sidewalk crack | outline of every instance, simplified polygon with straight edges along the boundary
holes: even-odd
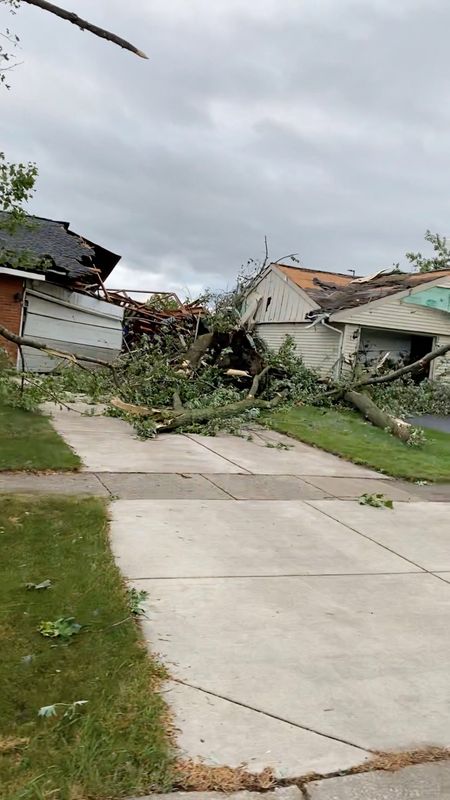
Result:
[[[359,750],[365,753],[375,755],[377,751],[364,747],[346,739],[322,732],[309,726],[298,723],[267,711],[265,711],[240,701],[235,700],[227,696],[201,687],[178,678],[170,677],[173,682],[196,690],[208,695],[231,703],[238,706],[270,718],[297,728],[314,734],[324,738],[338,742]]]

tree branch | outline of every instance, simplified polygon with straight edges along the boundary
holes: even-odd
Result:
[[[113,43],[124,49],[129,51],[142,58],[147,59],[148,56],[129,42],[113,33],[95,25],[81,18],[76,14],[44,0],[21,0],[25,3],[37,7],[77,26],[82,30],[86,30],[97,36]]]
[[[19,347],[28,346],[45,352],[54,357],[65,359],[81,367],[80,361],[93,364],[110,369],[114,377],[115,382],[117,386],[117,380],[115,372],[115,366],[111,363],[94,357],[70,353],[63,351],[56,350],[49,346],[31,338],[27,337],[23,337],[13,333],[4,326],[0,325],[0,336],[14,343]]]
[[[255,397],[259,389],[260,383],[262,379],[267,373],[271,368],[270,364],[264,368],[260,373],[254,376],[252,384],[249,392],[246,399],[250,399]]]
[[[412,372],[417,369],[422,368],[436,358],[443,355],[450,351],[450,344],[446,344],[427,354],[413,363],[381,376],[371,377],[361,381],[357,382],[353,388],[359,388],[365,386],[389,382],[397,379]]]
[[[158,432],[169,431],[195,423],[202,423],[214,419],[221,419],[239,415],[250,408],[272,409],[281,403],[284,398],[284,394],[279,394],[273,399],[268,401],[252,397],[248,397],[220,407],[210,407],[187,409],[179,413],[170,409],[154,409],[147,407],[126,403],[115,397],[110,401],[110,405],[132,415],[152,419]]]

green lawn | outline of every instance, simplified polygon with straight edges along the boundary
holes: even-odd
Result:
[[[426,444],[421,448],[409,447],[391,435],[367,422],[357,412],[306,406],[301,406],[281,411],[271,416],[269,423],[273,428],[302,441],[336,454],[355,463],[365,465],[390,475],[408,480],[423,480],[439,482],[450,481],[450,434],[434,431],[426,431]]]
[[[37,498],[2,496],[0,500],[0,701],[0,775],[1,797],[7,800],[82,800],[146,794],[157,788],[167,790],[170,785],[171,755],[165,731],[165,706],[155,690],[162,675],[162,668],[147,656],[136,621],[130,618],[127,595],[109,549],[105,505],[98,499]],[[62,617],[72,617],[84,627],[65,644],[58,639],[45,638],[36,630],[41,621],[53,621]],[[57,717],[38,717],[38,709],[58,703],[70,704],[81,699],[89,702],[76,707],[74,718],[62,717],[68,706],[56,706]],[[52,588],[27,591],[26,582],[38,583],[50,579]]]
[[[21,409],[0,405],[0,470],[75,470],[79,468],[81,463],[78,457],[61,438],[52,427],[48,418],[38,413],[27,411]]]

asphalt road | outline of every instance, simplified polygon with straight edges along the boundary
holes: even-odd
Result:
[[[427,428],[450,433],[450,416],[442,416],[427,414],[428,415],[417,416],[408,418],[408,421],[415,425]]]

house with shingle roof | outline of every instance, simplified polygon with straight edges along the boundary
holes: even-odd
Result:
[[[69,223],[35,216],[28,216],[18,224],[3,212],[0,216],[0,324],[16,334],[29,337],[51,346],[55,350],[112,360],[121,350],[123,309],[106,302],[101,295],[103,284],[121,258],[116,254],[70,230]],[[0,344],[18,367],[38,372],[53,370],[58,364],[58,360],[36,349],[25,347],[18,353],[16,345],[3,339]]]
[[[251,317],[258,335],[273,349],[278,349],[288,335],[293,338],[297,352],[306,365],[323,375],[337,378],[356,361],[368,369],[383,360],[392,367],[414,362],[435,348],[450,342],[450,270],[421,273],[400,272],[396,269],[381,270],[373,276],[358,277],[352,275],[278,264],[270,264],[250,288],[246,300],[245,317]],[[431,362],[420,377],[443,378],[448,371],[450,379],[450,361],[444,357]]]

